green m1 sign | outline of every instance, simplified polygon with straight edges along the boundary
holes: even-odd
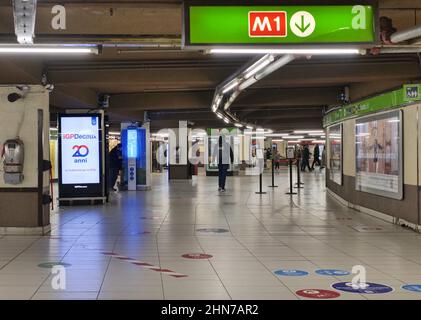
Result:
[[[184,11],[184,46],[250,45],[305,44],[371,44],[376,42],[375,7],[371,5],[305,5],[286,6],[282,5],[262,6],[235,6],[195,5],[185,4]]]

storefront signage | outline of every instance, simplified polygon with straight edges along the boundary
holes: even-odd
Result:
[[[402,88],[373,97],[354,103],[345,106],[330,112],[324,117],[324,126],[326,127],[332,124],[340,122],[348,119],[366,115],[373,113],[390,110],[421,101],[421,84],[412,84],[408,85],[404,85]]]

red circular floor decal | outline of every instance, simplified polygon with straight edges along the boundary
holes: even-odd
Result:
[[[317,289],[303,289],[305,290],[300,290],[295,293],[298,295],[306,298],[323,299],[330,299],[339,297],[341,295],[337,292],[329,290]]]
[[[213,257],[212,255],[200,253],[188,253],[190,254],[186,254],[182,255],[183,258],[192,259],[209,259]]]

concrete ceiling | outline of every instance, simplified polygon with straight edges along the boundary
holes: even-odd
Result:
[[[92,1],[64,1],[67,12],[67,30],[57,32],[51,28],[51,7],[61,1],[39,1],[37,16],[35,43],[87,43],[106,44],[101,55],[72,57],[46,56],[0,56],[0,84],[12,84],[16,83],[39,84],[43,72],[47,74],[49,83],[56,85],[51,97],[52,112],[59,112],[66,108],[95,108],[97,103],[97,94],[104,93],[112,95],[109,111],[111,121],[115,123],[124,120],[143,120],[145,110],[151,119],[153,128],[172,126],[179,120],[188,120],[202,127],[224,125],[209,111],[215,87],[253,57],[235,56],[214,56],[195,51],[189,51],[180,49],[182,26],[181,1]],[[234,112],[250,121],[276,130],[320,128],[323,111],[329,106],[339,104],[338,97],[345,86],[350,86],[351,99],[358,99],[421,78],[420,60],[416,54],[317,58],[298,60],[277,71],[252,87],[241,95],[231,108]],[[384,0],[379,2],[380,14],[392,17],[395,28],[402,29],[416,25],[421,16],[421,0]],[[11,1],[1,1],[0,6],[0,43],[15,43]],[[118,48],[114,46],[121,43],[137,45],[137,48]],[[157,49],[156,45],[165,46]]]

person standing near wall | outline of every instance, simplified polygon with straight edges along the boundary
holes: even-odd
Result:
[[[225,187],[227,174],[229,165],[233,163],[234,157],[232,149],[229,143],[226,142],[225,137],[221,135],[219,137],[218,144],[214,146],[213,155],[214,161],[216,160],[218,164],[218,170],[219,186],[218,191],[225,192]]]
[[[109,188],[113,190],[114,191],[118,191],[118,189],[114,188],[115,185],[120,171],[122,170],[122,146],[120,142],[119,144],[110,151],[109,156]]]
[[[322,157],[320,158],[322,158],[321,162],[320,171],[326,167],[326,145],[323,149],[322,153]]]

